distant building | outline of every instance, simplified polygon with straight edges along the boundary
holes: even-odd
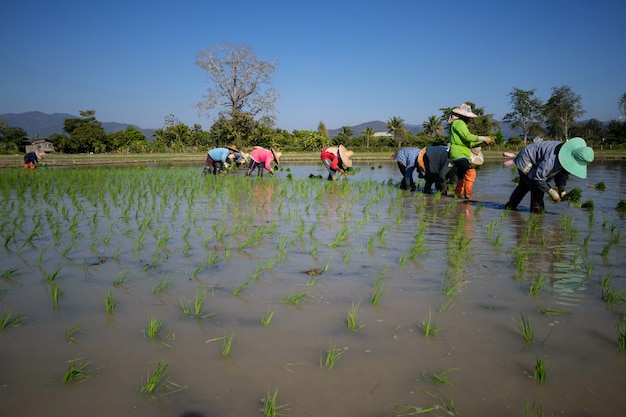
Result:
[[[35,139],[29,139],[24,141],[26,153],[31,152],[38,151],[42,151],[48,153],[54,152],[54,148],[53,144],[49,140],[41,138]]]
[[[388,132],[375,132],[373,136],[376,137],[393,137],[393,134]]]

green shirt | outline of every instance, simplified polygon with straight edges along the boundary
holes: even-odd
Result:
[[[450,160],[455,161],[463,158],[471,160],[471,152],[470,148],[477,146],[481,143],[478,139],[478,136],[470,133],[466,124],[462,119],[458,119],[453,121],[450,127]]]

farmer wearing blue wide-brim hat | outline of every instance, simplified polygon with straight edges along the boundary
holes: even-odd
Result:
[[[526,194],[531,192],[531,213],[541,213],[544,209],[543,193],[548,193],[553,201],[559,202],[565,194],[565,185],[570,174],[583,179],[587,177],[587,165],[594,160],[594,150],[586,144],[585,140],[579,137],[575,137],[565,142],[555,141],[542,141],[528,145],[521,150],[514,160],[514,164],[518,169],[520,180],[504,208],[515,210]],[[550,186],[549,181],[554,181],[556,189]]]

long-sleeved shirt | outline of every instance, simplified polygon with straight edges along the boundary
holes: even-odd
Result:
[[[421,150],[418,148],[412,148],[410,147],[401,149],[397,152],[395,158],[397,162],[405,166],[405,171],[404,176],[406,179],[410,179],[417,165],[417,159],[419,154]]]
[[[266,170],[273,172],[271,164],[274,159],[273,153],[269,150],[264,148],[255,148],[250,154],[251,159],[258,163],[263,163]]]
[[[548,192],[551,187],[547,181],[554,180],[555,184],[560,187],[564,187],[570,174],[562,167],[558,159],[558,153],[563,143],[558,141],[542,141],[525,146],[518,154],[514,160],[515,166],[538,186],[543,192]]]
[[[32,163],[37,164],[38,162],[38,158],[36,152],[30,152],[24,155],[24,162],[25,164]]]
[[[425,153],[428,159],[428,166],[426,166],[427,171],[431,173],[438,173],[439,177],[444,182],[448,173],[451,168],[449,164],[448,150],[446,146],[428,146]]]
[[[331,161],[330,165],[330,169],[334,171],[338,171],[342,168],[339,165],[340,161],[339,154],[339,148],[336,146],[331,146],[333,147],[322,148],[320,157],[322,161],[326,160]]]
[[[230,153],[230,150],[226,148],[215,148],[208,151],[208,155],[215,161],[220,161],[224,163],[226,163],[227,160]]]
[[[462,119],[455,119],[450,126],[450,160],[455,161],[463,158],[471,160],[471,148],[478,146],[482,142],[478,139],[478,135],[471,134],[466,124]]]

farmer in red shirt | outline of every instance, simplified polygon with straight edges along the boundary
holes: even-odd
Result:
[[[321,159],[324,165],[329,172],[328,180],[336,180],[337,178],[338,172],[344,174],[347,169],[352,167],[352,157],[355,153],[346,149],[342,144],[338,146],[326,147],[321,150]]]

